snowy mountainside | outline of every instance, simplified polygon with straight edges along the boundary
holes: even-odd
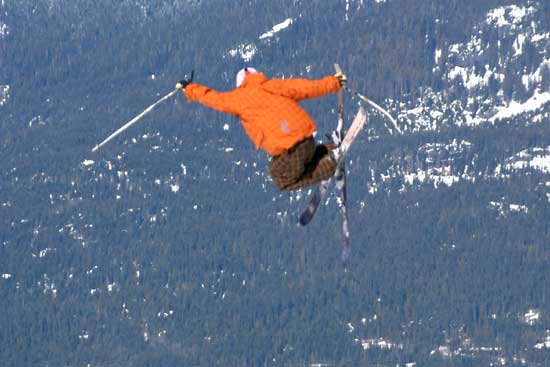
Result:
[[[433,71],[440,79],[444,90],[438,91],[428,88],[418,100],[409,102],[408,106],[400,105],[395,107],[401,120],[413,131],[426,130],[433,130],[451,125],[474,125],[510,119],[520,115],[527,115],[532,124],[549,118],[550,92],[550,27],[540,12],[540,2],[529,1],[521,5],[504,6],[493,9],[486,14],[485,20],[475,27],[468,42],[446,45],[440,45],[436,48],[434,56],[435,65]]]
[[[549,56],[548,5],[541,1],[416,0],[268,1],[73,1],[60,0],[47,2],[1,1],[9,9],[1,39],[0,82],[0,304],[0,358],[6,365],[167,366],[342,366],[353,365],[446,366],[501,365],[544,366],[550,359],[550,311],[547,301],[550,199],[550,134],[547,72]],[[295,224],[312,188],[284,194],[276,191],[267,171],[268,155],[255,150],[236,119],[187,102],[179,93],[96,154],[89,151],[98,141],[172,89],[175,81],[194,67],[197,81],[221,90],[233,88],[235,71],[248,63],[272,76],[317,78],[332,72],[332,63],[339,62],[350,77],[350,86],[391,110],[406,133],[389,135],[384,118],[370,108],[368,125],[352,147],[347,165],[352,255],[348,263],[340,263],[341,223],[336,196],[331,193],[308,228]],[[319,126],[318,141],[335,126],[336,116],[334,96],[302,103]],[[359,101],[346,93],[346,116],[351,119]]]
[[[550,117],[550,36],[548,24],[539,13],[540,2],[528,2],[528,4],[496,7],[487,13],[484,20],[475,27],[468,42],[437,46],[434,57],[434,75],[440,79],[441,90],[437,91],[431,87],[423,88],[420,96],[399,101],[386,100],[387,104],[409,134],[470,129],[475,132],[477,127],[487,129],[512,123],[518,123],[522,126],[546,124]],[[529,168],[544,173],[550,159],[544,145],[527,149],[525,154],[516,153],[512,156],[502,157],[492,163],[490,171],[480,165],[481,155],[477,154],[471,141],[452,138],[446,142],[429,143],[410,149],[399,147],[390,156],[394,164],[372,174],[368,191],[373,192],[390,177],[402,179],[405,188],[417,183],[450,186],[461,181],[473,182],[477,179],[505,178],[503,167],[509,172],[521,168]],[[523,156],[523,164],[509,164],[519,156]]]

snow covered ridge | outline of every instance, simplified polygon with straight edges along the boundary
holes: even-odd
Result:
[[[475,125],[509,119],[528,114],[530,122],[540,122],[550,116],[550,23],[541,21],[540,2],[528,1],[524,4],[498,7],[488,12],[482,22],[472,29],[470,38],[467,42],[448,45],[438,45],[434,53],[434,74],[441,77],[443,84],[442,91],[437,92],[427,88],[418,100],[399,105],[391,106],[403,124],[408,126],[408,131],[435,130],[444,125]]]
[[[234,58],[239,57],[246,62],[250,62],[259,49],[253,42],[249,44],[241,44],[231,50],[227,51],[226,55]],[[288,18],[282,22],[275,25],[270,30],[263,33],[259,35],[258,40],[264,43],[268,44],[276,35],[278,33],[285,29],[289,28],[294,22],[295,20],[291,18]]]

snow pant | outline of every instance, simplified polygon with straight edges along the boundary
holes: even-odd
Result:
[[[316,145],[314,139],[311,137],[297,143],[291,148],[280,155],[272,157],[269,167],[269,172],[273,179],[276,186],[283,191],[291,191],[320,182],[322,180],[332,177],[336,168],[336,164],[329,154],[330,151],[336,147],[331,143]]]

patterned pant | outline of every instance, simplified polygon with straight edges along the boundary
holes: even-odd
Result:
[[[330,150],[334,149],[335,145],[331,143],[324,144],[316,146],[314,139],[310,137],[298,143],[281,155],[273,157],[269,165],[269,171],[277,187],[283,191],[291,191],[320,182],[322,180],[332,177],[335,171],[336,164],[328,154]]]

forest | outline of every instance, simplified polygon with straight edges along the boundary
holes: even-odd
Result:
[[[322,1],[125,0],[121,1],[15,0],[0,3],[0,21],[9,31],[0,36],[0,86],[9,84],[9,97],[0,107],[0,329],[1,366],[151,366],[489,366],[545,366],[550,364],[550,228],[550,171],[520,163],[527,158],[550,156],[550,107],[477,125],[459,124],[458,113],[468,109],[487,115],[497,103],[524,102],[550,88],[550,43],[524,42],[521,55],[503,32],[482,24],[493,9],[524,5],[539,34],[549,33],[550,3],[543,1],[452,0]],[[174,87],[175,82],[194,69],[196,81],[220,90],[233,89],[235,72],[249,64],[271,76],[319,78],[332,73],[336,61],[346,70],[351,88],[363,92],[398,116],[409,116],[405,107],[420,102],[427,110],[447,106],[436,129],[419,129],[413,119],[401,118],[405,134],[390,135],[383,118],[370,110],[368,126],[349,154],[348,175],[352,252],[349,261],[341,262],[341,218],[334,193],[306,228],[296,222],[310,192],[278,193],[267,172],[268,156],[251,145],[237,119],[190,103],[180,93],[96,154],[90,151],[95,144]],[[303,102],[319,127],[319,140],[336,124],[336,96]],[[464,80],[446,78],[456,65],[480,70],[496,63],[502,68],[488,83],[473,90]],[[487,50],[478,57],[453,53],[451,45],[466,44],[477,33]],[[293,25],[265,40],[258,37],[287,18]],[[255,52],[249,61],[228,52],[248,44]],[[345,108],[349,121],[359,101],[346,93]],[[537,73],[537,87],[526,86],[521,76]],[[450,185],[437,180],[446,175],[454,180]]]

